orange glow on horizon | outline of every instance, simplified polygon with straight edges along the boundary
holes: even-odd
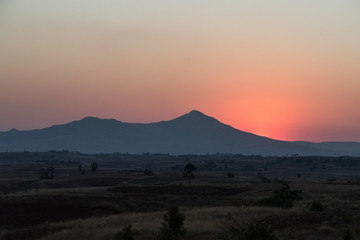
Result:
[[[243,131],[279,140],[294,140],[292,135],[291,128],[302,122],[308,114],[304,106],[307,103],[304,101],[300,102],[299,100],[285,93],[274,95],[274,93],[262,91],[253,92],[233,98],[229,101],[223,115],[218,119],[221,121]]]
[[[358,67],[360,60],[360,28],[359,1],[350,1],[345,4],[341,1],[285,1],[277,3],[268,0],[256,1],[213,1],[205,7],[201,1],[159,1],[157,5],[149,1],[108,1],[70,1],[66,4],[61,1],[31,1],[20,0],[12,2],[2,11],[0,29],[3,34],[0,40],[0,132],[16,128],[20,130],[49,127],[90,116],[102,118],[112,118],[126,122],[147,123],[172,119],[195,109],[200,111],[240,130],[281,140],[336,141],[360,141],[360,114],[359,107],[360,72]]]

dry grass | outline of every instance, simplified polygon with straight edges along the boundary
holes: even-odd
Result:
[[[185,215],[185,227],[188,232],[187,239],[191,240],[202,239],[218,239],[220,233],[226,230],[230,223],[239,228],[251,223],[267,225],[274,229],[279,240],[288,239],[341,239],[343,233],[347,228],[351,228],[355,234],[359,234],[360,201],[356,198],[359,192],[359,186],[346,186],[311,184],[292,184],[291,188],[303,190],[304,200],[295,202],[295,207],[291,209],[284,209],[269,207],[261,207],[254,204],[258,199],[270,195],[274,189],[278,189],[280,185],[270,184],[244,184],[236,187],[218,186],[193,185],[190,190],[177,185],[165,186],[121,186],[109,189],[105,188],[86,188],[41,190],[34,192],[9,194],[0,198],[7,202],[14,202],[31,204],[32,201],[43,199],[45,203],[67,203],[62,207],[68,207],[68,204],[76,204],[76,211],[84,203],[97,209],[115,209],[122,205],[131,207],[134,211],[132,212],[128,209],[117,214],[106,212],[107,216],[102,215],[103,213],[92,215],[73,215],[81,219],[60,221],[55,219],[54,222],[29,225],[11,231],[7,240],[17,240],[21,239],[32,240],[101,240],[110,239],[126,225],[131,224],[138,233],[136,240],[152,239],[153,234],[159,231],[164,213],[163,209],[170,203],[182,206],[181,210]],[[328,207],[322,212],[311,212],[308,204],[317,199]],[[29,207],[22,210],[29,211]],[[62,208],[59,213],[66,210]]]
[[[90,240],[101,240],[110,239],[124,226],[128,224],[132,224],[134,230],[138,232],[138,239],[148,239],[161,228],[162,217],[165,212],[159,211],[160,212],[142,213],[132,213],[115,215],[111,216],[77,220],[47,224],[46,228],[53,229],[62,229],[62,230],[48,234],[39,240],[79,240],[83,239]],[[224,230],[225,220],[230,216],[235,221],[239,223],[247,223],[268,216],[279,216],[288,215],[298,211],[298,209],[288,210],[284,210],[275,208],[253,207],[208,207],[204,208],[184,208],[180,209],[185,213],[185,228],[187,229],[189,236],[197,236],[201,234],[207,234],[215,236]]]
[[[256,206],[259,199],[271,196],[273,191],[280,188],[280,184],[268,183],[259,183],[255,176],[252,182],[244,180],[238,175],[232,183],[224,176],[218,174],[198,175],[190,188],[186,185],[174,184],[175,179],[187,183],[180,175],[170,175],[162,174],[155,177],[144,176],[142,172],[123,172],[119,173],[113,169],[105,174],[82,176],[74,175],[53,180],[33,181],[24,191],[8,193],[0,196],[0,212],[2,216],[0,232],[0,240],[4,234],[9,233],[6,240],[93,240],[111,239],[122,227],[131,224],[138,233],[136,240],[152,239],[153,234],[160,230],[164,209],[172,205],[179,205],[185,214],[185,227],[188,232],[187,240],[208,239],[206,240],[218,239],[220,233],[227,229],[230,222],[239,228],[249,223],[264,224],[274,229],[279,240],[290,239],[314,239],[319,240],[332,239],[341,240],[345,229],[350,228],[357,237],[360,233],[360,185],[339,183],[327,184],[322,184],[317,181],[296,180],[290,183],[291,189],[301,189],[303,193],[303,200],[295,202],[295,207],[287,210],[277,208]],[[317,199],[328,207],[322,212],[311,212],[308,204]],[[104,187],[102,180],[113,187]],[[125,179],[132,179],[123,184],[119,184]],[[8,185],[13,185],[9,180],[4,178]],[[28,188],[35,187],[41,183],[40,189]],[[138,184],[128,184],[132,181]],[[44,189],[55,187],[57,189]],[[163,183],[158,185],[159,181]]]

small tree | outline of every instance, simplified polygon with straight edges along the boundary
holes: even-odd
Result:
[[[283,183],[283,185],[281,189],[276,191],[274,191],[273,202],[274,200],[274,205],[280,207],[285,208],[289,208],[293,207],[293,201],[295,200],[299,200],[302,198],[301,195],[302,194],[301,190],[290,190],[290,186],[286,183]]]
[[[45,169],[43,168],[41,168],[40,177],[40,179],[45,179]]]
[[[232,180],[235,176],[233,173],[229,172],[228,171],[227,176],[230,180],[231,183],[232,181]]]
[[[309,207],[310,211],[316,211],[320,212],[326,209],[326,206],[321,203],[320,201],[316,200],[312,202]]]
[[[93,174],[95,174],[98,166],[96,162],[93,162],[91,165],[91,170]]]
[[[189,184],[190,186],[190,183],[191,179],[195,177],[193,173],[195,170],[196,172],[196,167],[192,164],[190,162],[185,166],[184,171],[183,173],[184,177],[188,178]]]
[[[350,229],[348,229],[344,232],[343,239],[344,240],[354,240],[353,234],[351,233]]]
[[[155,175],[153,174],[155,173],[151,170],[147,169],[144,170],[144,175],[151,176]]]
[[[132,230],[132,225],[130,224],[126,226],[122,228],[123,229],[114,236],[114,240],[134,240],[134,237],[136,234],[137,233]]]
[[[185,216],[181,213],[180,214],[179,209],[177,206],[173,206],[175,207],[172,207],[168,210],[167,214],[164,215],[163,220],[162,226],[160,230],[160,232],[157,238],[157,240],[178,240],[184,238],[185,234],[186,234],[186,230],[183,225],[184,225]]]
[[[292,208],[293,206],[293,202],[296,200],[301,200],[302,198],[302,191],[300,190],[291,190],[289,185],[286,183],[282,183],[282,188],[278,190],[273,192],[273,196],[272,197],[263,199],[259,201],[260,205],[267,205],[279,207],[284,208]]]
[[[83,170],[82,169],[82,164],[79,164],[78,166],[78,170],[79,174],[82,174]]]
[[[50,167],[50,174],[49,178],[52,179],[54,179],[54,167]]]
[[[238,228],[231,223],[230,224],[230,225],[226,227],[229,228],[219,235],[221,240],[277,240],[277,239],[272,229],[266,226],[258,225],[253,224]]]
[[[49,168],[49,167],[47,168],[41,168],[40,177],[40,179],[53,179],[54,175],[54,169],[53,167]]]

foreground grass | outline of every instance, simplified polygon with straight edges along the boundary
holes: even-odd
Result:
[[[270,207],[247,206],[233,207],[210,207],[180,208],[185,215],[185,227],[188,233],[186,239],[218,239],[227,229],[231,225],[237,227],[242,227],[252,223],[269,226],[274,230],[278,239],[342,239],[343,232],[350,227],[355,235],[359,234],[360,228],[360,224],[354,221],[346,223],[346,219],[338,219],[341,218],[346,218],[346,215],[331,215],[335,212],[311,213],[302,204],[292,209],[282,209]],[[37,231],[44,233],[40,238],[28,238],[28,239],[51,240],[109,240],[126,225],[131,224],[137,233],[136,239],[140,240],[151,239],[161,226],[162,217],[166,211],[157,211],[146,213],[127,213],[114,215],[103,217],[97,217],[52,223],[47,223],[36,226]],[[338,218],[337,220],[331,219],[331,216]],[[24,236],[18,235],[19,239]]]
[[[150,239],[153,235],[161,226],[162,217],[165,212],[159,210],[158,212],[121,214],[112,216],[69,221],[44,225],[42,226],[51,229],[61,229],[61,230],[50,233],[40,239],[43,240],[77,240],[81,239],[94,240],[101,240],[110,239],[124,226],[131,223],[135,231],[139,233],[137,239]],[[244,224],[248,222],[254,221],[267,216],[281,216],[290,215],[298,210],[285,210],[273,208],[253,207],[211,207],[209,208],[199,208],[189,209],[183,208],[182,210],[185,214],[185,227],[188,232],[188,236],[194,239],[199,237],[216,238],[223,230],[227,220],[231,215],[234,221]]]
[[[188,232],[186,239],[192,240],[201,239],[220,239],[221,235],[228,230],[230,226],[241,228],[250,224],[268,227],[272,229],[279,240],[332,239],[341,240],[346,229],[350,229],[354,237],[360,237],[360,185],[330,185],[303,183],[291,185],[292,189],[301,189],[303,193],[303,199],[295,202],[294,208],[284,209],[257,205],[258,200],[270,196],[273,190],[280,188],[279,184],[266,184],[212,185],[194,185],[190,187],[179,185],[170,185],[134,186],[130,185],[107,188],[90,188],[43,190],[32,192],[10,194],[0,197],[0,212],[2,216],[1,222],[0,239],[9,240],[93,240],[110,239],[126,225],[131,224],[138,234],[135,239],[140,240],[151,239],[160,229],[163,216],[167,207],[173,205],[179,205],[181,210],[185,215],[185,227]],[[327,208],[318,212],[310,211],[309,204],[315,200],[320,201]]]

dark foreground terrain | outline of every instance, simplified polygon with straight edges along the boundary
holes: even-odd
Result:
[[[69,240],[115,239],[116,234],[130,224],[135,234],[134,239],[153,239],[160,230],[166,210],[173,206],[179,206],[185,218],[184,226],[187,231],[184,239],[221,239],[225,240],[246,239],[260,239],[289,239],[360,239],[360,159],[351,157],[268,157],[219,154],[215,155],[186,155],[176,156],[153,154],[132,155],[119,153],[90,155],[64,151],[60,152],[32,153],[28,152],[16,153],[0,153],[0,239]],[[183,170],[188,161],[197,167],[194,178],[190,182],[183,176]],[[52,168],[54,175],[43,173]],[[97,168],[91,171],[91,166],[95,161]]]

